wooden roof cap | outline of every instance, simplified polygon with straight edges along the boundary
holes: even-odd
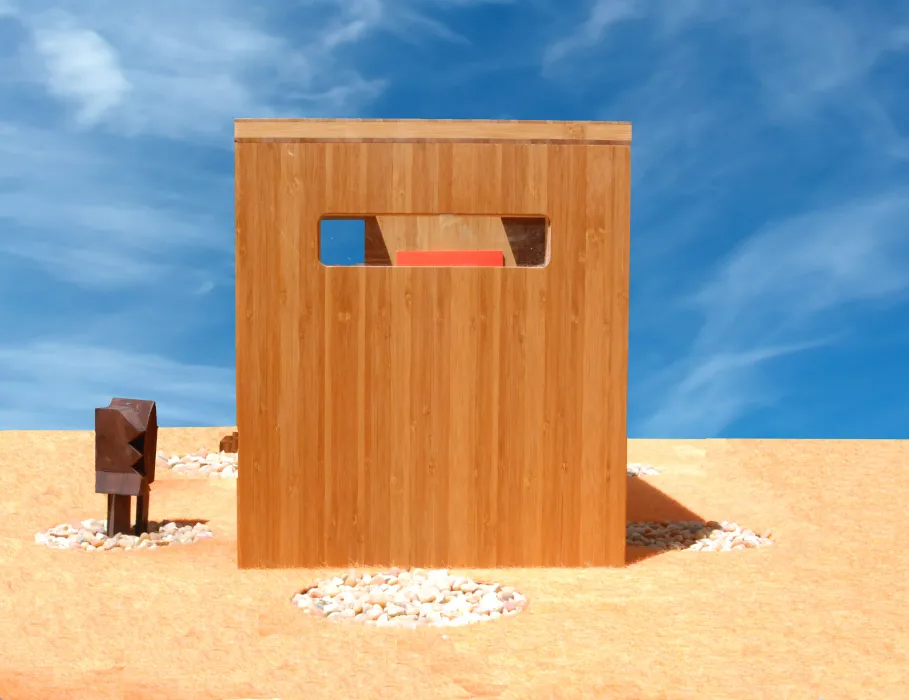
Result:
[[[370,119],[236,119],[235,124],[235,141],[280,141],[293,142],[348,141],[375,142],[390,141],[507,142],[575,143],[629,145],[631,141],[631,123],[625,122],[577,121],[472,120]]]

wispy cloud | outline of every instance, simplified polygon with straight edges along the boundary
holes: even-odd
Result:
[[[646,417],[637,428],[642,434],[670,438],[693,438],[714,437],[720,434],[737,419],[755,409],[767,407],[784,398],[784,393],[776,385],[766,382],[762,374],[773,361],[802,352],[822,347],[831,341],[824,339],[818,341],[787,345],[766,345],[739,351],[724,351],[718,347],[710,354],[688,358],[654,375],[645,387],[658,393],[659,401],[649,400],[643,402],[648,410]]]
[[[717,434],[752,409],[780,399],[785,393],[771,381],[767,365],[775,360],[801,352],[818,349],[837,341],[852,330],[841,312],[847,306],[865,303],[892,305],[904,303],[909,292],[909,188],[874,195],[839,206],[835,205],[771,224],[746,239],[718,267],[695,295],[682,304],[701,318],[700,328],[686,356],[650,379],[647,390],[660,399],[647,402],[650,411],[641,428],[647,434],[667,436],[708,436]]]
[[[152,6],[121,7],[89,2],[65,12],[39,0],[18,7],[16,17],[28,31],[33,45],[25,51],[30,79],[45,85],[50,94],[72,105],[75,122],[83,126],[103,126],[109,133],[129,135],[148,134],[175,139],[218,139],[229,149],[231,121],[236,116],[278,116],[300,110],[301,102],[310,114],[351,110],[380,93],[383,81],[366,79],[336,49],[361,37],[376,20],[369,6],[382,7],[372,2],[355,3],[363,15],[345,20],[325,11],[311,10],[309,23],[295,24],[297,36],[277,31],[279,17],[254,10],[240,3],[202,0],[191,5],[165,0]]]
[[[230,180],[222,177],[200,182],[181,176],[172,178],[173,185],[193,185],[199,198],[169,197],[166,187],[146,191],[145,177],[153,177],[155,172],[143,163],[134,164],[124,173],[124,164],[100,147],[104,141],[79,139],[70,134],[0,122],[0,232],[0,253],[29,262],[62,281],[96,289],[151,284],[167,273],[178,273],[187,261],[180,253],[219,254],[227,260],[233,251],[229,214],[218,219],[207,210],[206,199],[231,195]]]
[[[725,336],[744,337],[768,330],[770,320],[741,313],[756,306],[768,309],[780,331],[804,329],[809,320],[843,304],[881,298],[893,298],[909,287],[909,188],[903,188],[828,207],[772,224],[751,236],[723,262],[712,279],[696,296],[696,304],[706,311],[705,341],[714,342]],[[739,332],[729,334],[734,325]]]
[[[889,52],[901,48],[900,33],[905,29],[890,24],[885,18],[869,19],[858,13],[844,14],[824,5],[803,1],[788,4],[783,12],[765,6],[745,12],[738,18],[737,29],[745,40],[752,67],[765,92],[767,110],[784,117],[803,117],[830,100],[838,104],[842,101],[844,90],[865,92],[864,79],[877,62]]]
[[[632,0],[596,0],[585,20],[568,35],[552,43],[545,51],[543,57],[543,66],[546,70],[553,64],[574,54],[581,53],[591,49],[604,39],[609,29],[640,14],[641,10],[640,6]]]
[[[635,215],[633,274],[639,289],[654,289],[656,283],[638,278],[644,269],[650,278],[672,275],[673,284],[660,290],[677,298],[639,325],[666,342],[673,336],[674,361],[651,361],[651,372],[641,380],[634,427],[639,434],[667,436],[715,436],[754,409],[781,400],[786,391],[774,381],[776,365],[803,353],[818,352],[847,335],[855,306],[902,303],[909,283],[909,188],[893,187],[891,174],[909,152],[909,144],[891,110],[894,82],[875,83],[874,72],[905,48],[906,19],[854,8],[838,10],[811,0],[736,8],[695,0],[672,3],[630,3],[595,0],[583,20],[549,45],[541,64],[550,79],[568,81],[578,66],[598,66],[596,77],[611,85],[631,46],[622,39],[626,20],[648,25],[635,67],[635,85],[602,102],[600,117],[630,119],[635,126],[633,175],[637,202],[643,191],[650,208]],[[783,179],[792,165],[781,141],[802,142],[798,157],[829,165],[804,192],[787,193],[787,203],[766,208],[777,213],[761,222],[762,188],[755,173]],[[694,259],[693,249],[701,259],[718,259],[713,268],[680,275],[679,260]],[[735,221],[746,182],[753,190],[748,229]],[[886,189],[875,191],[874,182],[888,183]]]
[[[93,424],[93,408],[106,405],[115,396],[156,400],[160,424],[173,426],[190,425],[230,426],[236,423],[233,408],[235,386],[233,369],[180,363],[155,354],[142,354],[58,339],[53,341],[39,341],[13,347],[0,345],[0,388],[5,399],[0,406],[0,429],[32,429],[45,423],[48,412],[52,412],[55,429],[91,429]]]
[[[106,113],[122,102],[132,87],[120,68],[117,53],[96,31],[71,26],[70,21],[60,21],[52,25],[39,27],[34,34],[35,49],[45,62],[47,88],[53,96],[75,103],[77,123],[87,126],[95,124]]]

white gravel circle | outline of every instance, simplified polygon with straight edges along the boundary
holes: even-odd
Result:
[[[160,526],[138,536],[118,533],[112,537],[106,536],[107,520],[88,519],[75,524],[67,522],[35,534],[34,543],[57,549],[75,549],[89,552],[163,548],[175,544],[189,544],[202,539],[210,538],[214,535],[204,522],[181,526],[174,522],[164,521]]]
[[[237,478],[238,460],[238,453],[212,452],[201,448],[192,454],[184,455],[170,455],[164,451],[158,451],[156,458],[156,467],[166,469],[174,473],[197,478]]]
[[[325,580],[304,589],[293,597],[292,602],[307,614],[334,622],[360,623],[368,626],[414,628],[421,626],[448,627],[473,624],[515,615],[527,607],[528,599],[512,587],[496,583],[480,583],[468,577],[453,575],[446,569],[428,570],[417,568],[406,570],[392,568],[384,572],[359,574],[354,571]]]

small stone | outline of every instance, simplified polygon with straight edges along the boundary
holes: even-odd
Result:
[[[417,597],[420,603],[428,603],[435,602],[440,593],[438,589],[434,587],[419,590]]]
[[[480,612],[499,612],[503,609],[504,605],[503,601],[499,600],[495,593],[489,592],[483,596],[479,603]]]
[[[394,617],[405,614],[405,608],[399,604],[393,603],[388,603],[385,607],[385,612],[389,618]]]

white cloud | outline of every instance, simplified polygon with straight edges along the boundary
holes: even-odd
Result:
[[[866,303],[894,305],[904,301],[909,290],[909,189],[898,189],[838,206],[830,206],[769,225],[737,247],[685,306],[699,313],[704,320],[687,356],[652,379],[645,394],[656,397],[641,428],[645,434],[667,437],[715,436],[747,411],[780,398],[784,391],[773,383],[766,367],[771,361],[828,345],[850,331],[836,312],[850,305]]]
[[[889,54],[907,50],[907,25],[882,15],[864,16],[856,7],[838,11],[813,0],[795,0],[780,6],[757,3],[741,8],[699,0],[680,0],[672,3],[630,2],[626,0],[596,0],[584,20],[563,36],[553,40],[543,54],[542,71],[547,74],[559,63],[558,80],[570,80],[572,69],[582,62],[585,68],[596,67],[604,75],[623,69],[626,53],[610,53],[621,23],[632,18],[648,22],[651,33],[642,33],[641,56],[652,56],[653,63],[635,88],[608,101],[601,109],[606,118],[636,118],[636,145],[648,148],[651,159],[673,164],[679,154],[663,151],[653,141],[693,143],[681,117],[694,118],[700,134],[706,125],[721,124],[730,129],[730,105],[741,105],[743,83],[757,79],[762,100],[752,112],[733,115],[742,132],[771,121],[786,124],[826,118],[833,109],[840,115],[851,115],[857,136],[895,155],[906,155],[907,142],[900,137],[874,88],[867,84],[867,75]],[[725,39],[734,37],[751,72],[729,69],[727,98],[713,90],[717,66],[695,38],[697,32]],[[729,53],[724,60],[734,62],[735,54]]]
[[[419,1],[387,3],[380,0],[304,2],[303,7],[265,10],[234,1],[198,0],[192,3],[164,0],[148,5],[112,6],[108,3],[86,2],[62,12],[47,0],[29,0],[14,15],[33,34],[33,55],[41,67],[26,62],[26,74],[43,83],[50,94],[75,106],[75,120],[79,125],[103,127],[112,133],[130,136],[148,134],[180,140],[204,141],[231,148],[232,119],[239,117],[353,116],[382,93],[387,83],[382,76],[367,77],[357,69],[348,49],[380,31],[413,43],[422,35],[462,44],[466,39],[436,18]],[[489,4],[491,0],[447,0],[432,9]],[[306,12],[301,21],[284,22],[282,12]]]
[[[580,53],[595,47],[613,27],[640,14],[643,8],[632,0],[596,0],[585,20],[568,35],[552,43],[544,52],[543,61],[544,69],[574,54]]]
[[[100,289],[152,284],[168,273],[175,274],[187,263],[185,254],[193,250],[230,259],[234,246],[229,217],[223,217],[220,227],[206,200],[222,197],[228,202],[232,191],[228,177],[199,181],[187,177],[173,178],[171,186],[187,183],[197,190],[189,199],[145,188],[146,176],[153,182],[156,171],[148,163],[125,163],[102,147],[106,142],[88,142],[71,134],[0,122],[0,184],[0,215],[0,254],[32,263],[62,281],[89,288]]]
[[[338,21],[337,14],[313,7],[309,21],[289,25],[300,29],[296,35],[279,32],[280,18],[237,2],[202,0],[190,4],[166,0],[149,5],[123,6],[87,2],[63,12],[44,0],[35,0],[20,7],[15,17],[29,30],[34,41],[31,53],[26,52],[25,74],[45,84],[50,94],[74,104],[76,122],[84,126],[103,126],[108,132],[130,136],[148,134],[181,140],[220,142],[225,149],[232,147],[232,120],[237,117],[300,116],[319,116],[337,110],[350,113],[381,93],[383,80],[364,78],[338,50],[344,44],[361,38],[379,20],[369,14],[371,2],[357,4],[363,15]]]
[[[697,303],[707,314],[706,334],[711,341],[720,339],[734,327],[741,333],[755,323],[741,313],[758,305],[764,308],[771,307],[780,322],[801,326],[810,318],[846,303],[891,297],[909,288],[909,189],[899,189],[837,206],[832,206],[771,225],[746,240],[724,263],[698,295]]]
[[[50,93],[62,99],[74,102],[77,109],[76,118],[81,125],[92,126],[105,114],[122,102],[130,89],[130,84],[120,69],[117,55],[113,47],[94,31],[60,23],[36,30],[34,40],[36,49],[45,62],[47,86]]]
[[[767,108],[781,118],[802,118],[833,100],[840,100],[847,91],[852,101],[858,96],[865,100],[868,93],[861,81],[884,55],[900,48],[899,33],[904,30],[889,25],[885,20],[870,22],[816,3],[803,0],[787,4],[784,11],[766,6],[748,11],[736,18],[736,29],[745,38],[752,66],[764,89]]]
[[[778,388],[765,380],[761,373],[773,361],[801,352],[821,347],[828,343],[827,338],[816,341],[776,346],[761,346],[739,351],[724,351],[718,348],[715,353],[686,359],[654,377],[647,383],[659,392],[659,402],[648,402],[654,406],[639,428],[641,434],[661,438],[690,438],[713,437],[719,434],[734,421],[755,408],[772,405],[781,395]]]
[[[236,421],[233,409],[235,388],[233,368],[226,368],[183,364],[158,355],[135,353],[107,346],[55,340],[33,342],[20,346],[0,346],[0,393],[4,398],[0,414],[0,430],[27,429],[92,429],[94,408],[107,405],[112,397],[156,400],[159,425],[224,426],[234,425]]]

